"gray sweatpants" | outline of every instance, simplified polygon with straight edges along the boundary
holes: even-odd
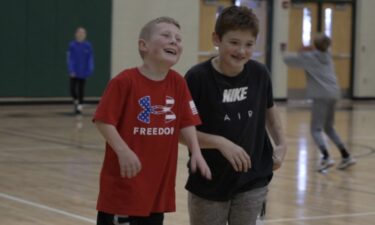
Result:
[[[311,120],[311,134],[315,142],[319,148],[323,148],[327,149],[327,145],[325,141],[323,135],[323,131],[331,139],[338,148],[342,148],[344,145],[334,128],[334,119],[336,100],[334,99],[313,99],[312,111]]]
[[[228,221],[228,225],[255,225],[258,214],[259,215],[262,208],[262,203],[265,202],[268,188],[264,187],[237,194],[229,201],[212,201],[201,198],[189,192],[188,197],[188,204],[190,219],[190,225],[226,225]]]

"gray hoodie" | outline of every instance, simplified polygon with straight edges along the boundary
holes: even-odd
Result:
[[[295,53],[285,53],[283,57],[284,62],[289,66],[296,67],[304,69],[306,73],[307,83],[307,89],[306,93],[308,98],[331,99],[339,99],[339,89],[336,76],[335,77],[334,67],[331,54],[328,52],[322,52],[318,50],[313,50],[311,51],[305,51],[297,54]]]

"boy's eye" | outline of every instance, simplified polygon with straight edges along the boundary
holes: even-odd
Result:
[[[175,34],[175,39],[179,41],[182,41],[182,36],[179,34]]]

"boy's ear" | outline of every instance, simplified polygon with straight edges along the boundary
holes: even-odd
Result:
[[[212,41],[214,45],[214,46],[218,46],[220,43],[220,39],[219,35],[215,32],[213,32],[212,35]]]
[[[139,50],[144,52],[145,50],[146,52],[147,48],[145,40],[141,39],[139,39],[138,42],[138,46]]]

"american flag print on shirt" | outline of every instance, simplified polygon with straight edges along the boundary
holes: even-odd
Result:
[[[189,100],[189,105],[193,115],[199,114],[198,113],[198,111],[193,100],[191,100],[190,102]]]
[[[168,123],[176,119],[176,114],[171,110],[175,103],[175,101],[172,97],[168,96],[166,96],[165,105],[152,105],[151,102],[151,97],[149,96],[144,96],[138,100],[139,105],[142,107],[143,111],[140,112],[137,117],[141,122],[148,124],[150,124],[151,120],[151,115],[164,115],[165,117],[165,123]]]

